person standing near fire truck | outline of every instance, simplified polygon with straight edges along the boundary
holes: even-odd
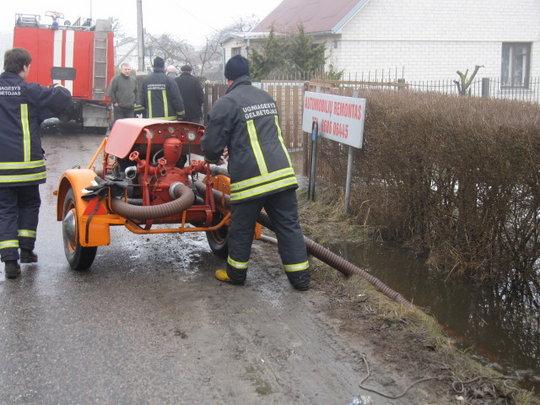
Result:
[[[186,114],[185,119],[187,121],[199,123],[202,121],[202,107],[204,100],[204,94],[200,80],[192,75],[192,67],[189,65],[185,65],[181,67],[181,75],[175,79],[184,102]]]
[[[135,105],[135,113],[143,113],[148,118],[156,118],[170,120],[183,119],[185,113],[183,101],[176,83],[174,79],[166,76],[164,59],[160,57],[156,57],[153,62],[153,68],[154,72],[147,76],[143,83],[141,91],[139,105]]]
[[[113,108],[113,125],[116,120],[124,118],[134,118],[134,108],[137,97],[137,82],[135,78],[131,76],[132,70],[130,64],[125,62],[120,65],[120,73],[114,77],[109,86],[109,94]]]
[[[274,226],[278,241],[278,250],[287,276],[293,287],[299,290],[309,289],[310,274],[306,248],[298,218],[296,191],[298,184],[281,132],[276,104],[269,94],[251,85],[247,58],[237,55],[229,60],[225,67],[225,75],[228,85],[226,95],[219,99],[209,114],[207,127],[202,142],[202,147],[206,160],[218,164],[226,147],[229,155],[228,168],[231,178],[231,190],[230,199],[232,215],[228,236],[228,254],[226,271],[217,269],[215,275],[218,280],[241,285],[245,282],[257,218],[264,207]]]
[[[37,255],[33,252],[35,243],[40,203],[39,184],[46,182],[46,170],[40,135],[40,125],[45,119],[58,116],[68,111],[72,106],[71,94],[68,90],[58,85],[48,88],[32,83],[24,82],[28,75],[32,58],[28,51],[22,48],[13,48],[4,54],[4,71],[0,76],[0,256],[5,265],[5,277],[11,279],[17,278],[20,274],[19,257],[21,263],[30,263],[37,262]]]

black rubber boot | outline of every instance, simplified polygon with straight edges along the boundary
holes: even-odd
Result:
[[[227,264],[226,272],[230,280],[228,282],[231,284],[236,285],[240,285],[240,286],[245,284],[247,274],[247,270],[238,270]]]
[[[31,250],[25,249],[21,249],[20,258],[20,263],[36,263],[38,260],[38,256]]]
[[[21,273],[20,267],[17,261],[15,260],[10,260],[5,262],[5,277],[8,279],[16,279]]]
[[[297,290],[301,291],[305,291],[309,289],[310,279],[310,270],[302,270],[304,271],[290,272],[286,273],[290,283]]]

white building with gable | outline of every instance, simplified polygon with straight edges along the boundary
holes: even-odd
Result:
[[[301,23],[306,32],[318,42],[325,42],[327,51],[327,66],[331,65],[338,71],[343,70],[345,75],[378,70],[396,71],[408,81],[437,80],[456,78],[456,71],[472,70],[477,65],[483,65],[478,77],[499,77],[502,87],[527,89],[533,77],[540,77],[540,0],[455,0],[451,1],[429,0],[285,0],[251,32],[232,36],[224,43],[225,59],[237,53],[247,54],[249,47],[253,46],[273,28],[276,33],[294,32]]]

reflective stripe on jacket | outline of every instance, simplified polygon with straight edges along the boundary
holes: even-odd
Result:
[[[226,95],[218,100],[209,115],[208,126],[202,141],[202,145],[205,156],[209,161],[217,161],[227,145],[229,153],[228,170],[231,176],[231,204],[258,198],[290,188],[298,188],[298,183],[282,135],[275,102],[269,94],[251,85],[248,77],[244,76],[236,80],[229,88]]]
[[[136,113],[145,111],[146,118],[157,118],[171,120],[176,120],[178,116],[182,116],[185,114],[183,101],[176,83],[174,79],[169,77],[162,71],[156,71],[146,77],[143,83],[140,96],[139,105],[135,106]]]
[[[19,75],[7,72],[0,74],[0,187],[29,185],[43,183],[46,179],[46,170],[40,135],[40,125],[45,119],[58,116],[70,109],[72,105],[71,96],[68,90],[60,86],[49,88],[43,87],[37,84],[25,82]]]

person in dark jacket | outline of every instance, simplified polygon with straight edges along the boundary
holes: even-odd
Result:
[[[134,117],[134,108],[137,98],[137,83],[135,78],[131,76],[131,66],[127,63],[122,63],[120,66],[120,74],[119,74],[113,78],[109,87],[109,94],[113,108],[113,120],[112,125],[118,119]]]
[[[71,95],[68,90],[60,86],[48,88],[25,81],[30,69],[31,57],[27,50],[20,48],[14,48],[6,52],[4,58],[4,71],[0,76],[0,256],[5,265],[5,277],[12,279],[20,275],[19,256],[21,263],[37,262],[37,257],[34,253],[40,203],[39,184],[46,182],[46,170],[40,135],[40,125],[45,119],[58,116],[72,109]]]
[[[218,280],[238,284],[245,284],[255,224],[263,207],[273,223],[278,240],[278,249],[285,271],[292,286],[299,290],[309,289],[310,274],[306,248],[298,218],[296,191],[298,184],[282,135],[276,104],[269,94],[251,85],[248,60],[238,54],[229,60],[225,67],[225,76],[228,80],[228,87],[226,95],[219,99],[209,114],[207,128],[202,141],[203,152],[207,161],[218,164],[226,147],[228,152],[228,170],[231,177],[231,190],[230,199],[232,214],[228,237],[228,254],[226,271],[218,270],[215,275]]]
[[[135,113],[142,112],[148,118],[156,118],[170,120],[183,119],[185,114],[183,101],[176,83],[173,78],[166,77],[164,60],[160,57],[156,57],[153,62],[153,66],[154,72],[146,77],[143,83],[139,100],[139,104],[135,108]]]
[[[187,121],[200,123],[202,119],[202,107],[204,100],[204,93],[200,81],[192,75],[192,67],[188,65],[181,66],[181,75],[175,79],[180,91],[180,93],[183,99],[186,113],[185,116],[185,120]]]

